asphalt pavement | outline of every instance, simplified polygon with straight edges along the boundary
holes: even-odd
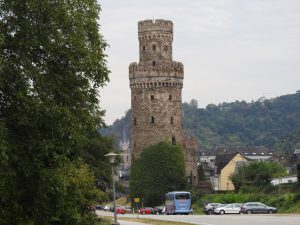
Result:
[[[273,215],[263,214],[239,215],[146,215],[128,214],[123,215],[118,215],[118,218],[126,217],[133,218],[148,218],[162,220],[183,222],[190,223],[196,225],[300,225],[300,215],[293,215],[271,214]],[[112,212],[97,211],[97,215],[109,216],[113,216]],[[134,225],[133,222],[129,222],[130,225]]]

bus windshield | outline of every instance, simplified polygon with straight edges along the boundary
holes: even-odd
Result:
[[[175,199],[178,200],[185,200],[190,199],[190,194],[186,193],[184,194],[180,193],[182,194],[176,194]]]

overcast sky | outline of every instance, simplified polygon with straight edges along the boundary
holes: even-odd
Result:
[[[102,10],[100,17],[101,32],[110,46],[106,52],[108,56],[108,65],[111,71],[110,80],[106,87],[101,90],[101,107],[106,110],[105,120],[108,125],[112,124],[116,119],[121,118],[130,107],[130,93],[128,73],[128,67],[131,62],[139,62],[137,21],[148,19],[167,19],[173,21],[174,29],[173,54],[173,60],[184,63],[185,74],[184,85],[182,90],[183,102],[189,102],[192,98],[197,99],[200,107],[204,107],[211,103],[216,104],[241,100],[247,101],[256,100],[263,96],[270,98],[286,94],[291,94],[300,89],[300,0],[164,0],[99,0]]]

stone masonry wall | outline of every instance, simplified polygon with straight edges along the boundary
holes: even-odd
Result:
[[[173,22],[166,20],[146,20],[138,23],[139,50],[140,61],[137,63],[131,63],[129,67],[129,74],[131,93],[132,125],[131,144],[132,148],[133,158],[138,158],[144,148],[153,144],[166,140],[171,142],[182,143],[182,101],[181,92],[183,85],[184,70],[183,63],[172,61]]]

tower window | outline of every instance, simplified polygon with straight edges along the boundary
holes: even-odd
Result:
[[[166,45],[164,45],[164,51],[168,51],[168,46]]]
[[[176,140],[175,136],[172,136],[172,145],[176,145]]]
[[[155,51],[156,51],[156,45],[152,45],[152,50]]]
[[[144,45],[143,47],[143,51],[147,50],[146,49]]]
[[[173,124],[174,120],[174,119],[175,118],[171,117],[170,123]]]
[[[134,119],[134,125],[137,125],[137,120],[135,116]]]
[[[151,123],[154,123],[155,121],[155,120],[154,116],[151,116]]]
[[[169,95],[169,100],[172,100],[172,95]]]
[[[151,95],[151,100],[154,100],[154,95]]]
[[[155,66],[156,64],[155,60],[154,62],[153,60],[152,65]]]

